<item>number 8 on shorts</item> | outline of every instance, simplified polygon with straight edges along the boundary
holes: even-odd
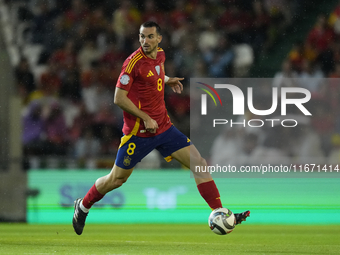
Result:
[[[129,155],[133,155],[134,153],[134,151],[136,147],[135,143],[129,143],[127,151],[128,156]]]

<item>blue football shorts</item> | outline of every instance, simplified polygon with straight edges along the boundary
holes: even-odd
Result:
[[[168,130],[158,135],[151,137],[140,137],[132,135],[124,135],[121,140],[121,143],[118,150],[115,163],[118,166],[124,169],[130,169],[132,168],[154,149],[158,150],[164,158],[168,162],[172,160],[171,154],[176,151],[192,144],[189,138],[182,133],[175,127],[171,126]]]

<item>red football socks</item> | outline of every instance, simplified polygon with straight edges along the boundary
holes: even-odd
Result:
[[[202,183],[198,185],[197,186],[198,189],[201,195],[212,209],[221,208],[222,206],[219,192],[214,181],[213,180],[211,181]]]
[[[92,205],[96,202],[100,200],[105,196],[100,193],[99,193],[95,185],[93,185],[89,191],[87,193],[84,198],[82,202],[85,208],[90,209]]]

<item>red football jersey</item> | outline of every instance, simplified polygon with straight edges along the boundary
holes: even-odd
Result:
[[[126,59],[123,65],[122,70],[116,85],[117,87],[128,91],[127,97],[140,109],[149,115],[153,119],[156,121],[159,127],[155,133],[148,132],[145,128],[144,123],[141,119],[134,116],[124,111],[124,120],[123,133],[126,135],[131,134],[142,137],[148,137],[160,134],[167,130],[172,125],[165,106],[164,95],[164,79],[165,75],[164,68],[165,56],[164,51],[160,48],[158,48],[157,57],[156,59],[152,59],[146,56],[141,47],[137,50]]]

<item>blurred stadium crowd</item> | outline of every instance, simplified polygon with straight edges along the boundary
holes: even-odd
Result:
[[[318,157],[325,157],[324,163],[336,164],[340,163],[340,78],[340,2],[329,16],[323,13],[319,14],[313,27],[309,32],[304,41],[295,43],[287,58],[282,65],[282,71],[277,73],[274,79],[275,86],[290,86],[285,83],[285,77],[298,78],[299,86],[307,88],[312,94],[312,111],[313,116],[310,120],[308,124],[310,130],[313,134],[315,143],[305,143],[304,151],[309,158]],[[315,147],[313,152],[311,150],[307,148],[311,146]]]
[[[339,167],[340,159],[340,51],[340,2],[330,15],[320,14],[316,19],[316,23],[308,33],[304,41],[296,42],[282,64],[282,70],[277,72],[267,85],[264,85],[256,95],[254,101],[261,102],[258,108],[269,109],[272,102],[272,96],[271,87],[302,87],[308,89],[311,93],[311,99],[307,106],[312,114],[311,118],[304,116],[295,108],[288,112],[288,117],[298,120],[300,127],[291,129],[278,125],[274,128],[265,129],[261,128],[235,129],[226,129],[216,138],[211,151],[211,163],[222,165],[258,165],[265,163],[278,164],[282,163],[305,164],[330,164]],[[256,116],[249,112],[246,115],[246,119],[266,119],[262,116]],[[223,155],[218,152],[223,150]]]
[[[177,1],[131,0],[117,1],[67,0],[6,0],[11,12],[11,24],[15,32],[13,43],[18,47],[17,54],[11,54],[15,67],[15,75],[18,91],[25,106],[23,110],[23,134],[24,154],[31,159],[31,167],[42,165],[35,160],[52,155],[70,159],[73,163],[69,167],[86,166],[90,168],[111,166],[120,141],[122,122],[122,111],[113,104],[115,85],[125,58],[139,47],[138,32],[140,24],[151,19],[158,22],[162,28],[163,40],[160,45],[165,51],[167,59],[165,65],[166,75],[186,78],[184,91],[181,95],[173,94],[170,89],[165,92],[167,108],[173,123],[188,136],[190,132],[190,102],[188,86],[190,77],[246,77],[249,69],[256,62],[260,55],[271,49],[282,35],[294,22],[306,0],[295,1],[285,0],[206,0],[181,0]],[[325,77],[340,77],[340,43],[338,42],[340,7],[337,7],[330,18],[320,15],[315,26],[305,41],[296,44],[283,64],[283,69],[274,78],[275,86],[290,86],[284,83],[291,77],[300,77],[304,79],[320,103],[312,124],[315,130],[322,138],[321,152],[329,156],[333,140],[340,144],[339,137],[334,138],[333,134],[336,130],[340,133],[340,119],[328,113],[338,113],[339,91],[338,86],[322,86],[318,81]]]

